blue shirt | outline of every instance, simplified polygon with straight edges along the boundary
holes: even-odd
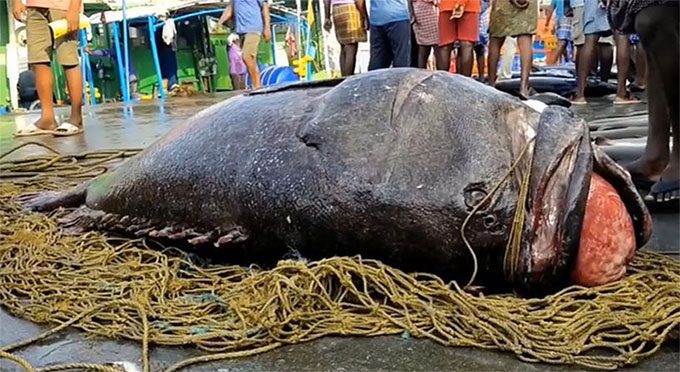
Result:
[[[551,4],[554,8],[556,13],[557,19],[561,19],[564,15],[564,0],[552,0]]]
[[[232,0],[233,8],[233,13],[235,20],[235,31],[237,34],[256,33],[260,34],[263,33],[264,25],[262,11],[262,7],[266,2],[266,0]]]
[[[393,22],[404,21],[408,21],[410,18],[407,2],[408,0],[371,0],[369,17],[371,25],[380,26]]]

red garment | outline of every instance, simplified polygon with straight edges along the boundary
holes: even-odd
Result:
[[[480,13],[481,9],[481,0],[441,0],[439,7],[440,12],[450,12],[454,10],[458,5],[462,5],[464,8],[464,12]]]

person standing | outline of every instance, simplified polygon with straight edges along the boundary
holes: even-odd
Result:
[[[409,0],[409,9],[411,16],[411,22],[418,47],[417,64],[417,68],[427,68],[428,59],[433,49],[436,56],[438,51],[439,39],[438,23],[439,13],[438,6],[440,0]]]
[[[441,0],[440,4],[439,25],[440,45],[437,64],[439,70],[448,70],[451,62],[451,51],[454,43],[458,41],[459,45],[457,58],[458,66],[461,68],[457,72],[466,76],[471,76],[473,61],[473,46],[478,41],[479,35],[479,19],[481,7],[481,0]]]
[[[532,38],[536,31],[538,19],[538,5],[537,0],[494,0],[492,4],[489,28],[490,39],[489,48],[489,81],[493,86],[496,82],[497,74],[496,68],[498,61],[501,47],[507,37],[516,37],[520,53],[521,71],[520,96],[529,97],[529,76],[532,66],[533,53],[532,48]]]
[[[582,105],[587,103],[585,96],[585,87],[587,82],[587,78],[593,66],[595,59],[597,45],[601,37],[607,37],[612,34],[610,26],[608,22],[603,0],[584,0],[582,23],[583,24],[582,33],[579,37],[579,41],[584,43],[573,42],[577,45],[577,53],[578,63],[576,67],[577,71],[577,91],[575,96],[571,102],[575,105]],[[576,20],[576,8],[574,8],[574,22],[581,22],[581,19]]]
[[[556,19],[556,26],[555,35],[558,43],[554,58],[546,63],[552,65],[560,62],[560,58],[564,56],[566,62],[569,62],[568,44],[571,42],[572,37],[571,33],[572,27],[572,21],[571,17],[566,17],[564,9],[564,0],[552,0],[547,9],[547,15],[544,27],[548,29],[553,13],[555,13]]]
[[[340,59],[340,67],[342,76],[348,76],[354,74],[356,63],[356,59],[359,43],[368,41],[366,32],[369,28],[369,24],[365,0],[324,0],[325,4],[325,16],[324,29],[329,32],[335,24],[335,30],[336,38],[341,46]]]
[[[370,57],[368,71],[391,67],[409,67],[411,63],[410,59],[411,51],[411,31],[410,18],[407,0],[371,0],[369,17],[370,23]]]
[[[83,10],[82,0],[27,0],[25,7],[21,0],[13,0],[13,15],[16,20],[26,24],[26,32],[28,55],[28,63],[35,74],[37,91],[41,106],[41,116],[39,120],[17,132],[15,136],[30,136],[46,134],[52,134],[56,136],[68,136],[82,133],[83,129],[82,109],[83,99],[82,73],[79,67],[78,44],[78,33],[80,21],[80,16]],[[71,112],[68,120],[58,124],[55,118],[53,103],[54,76],[51,66],[53,49],[56,49],[56,60],[64,68],[71,105]],[[66,19],[69,33],[54,41],[50,29],[49,22]]]
[[[608,6],[608,19],[614,29],[623,33],[637,32],[646,52],[647,62],[647,93],[649,117],[648,133],[645,151],[641,158],[626,166],[637,185],[651,184],[649,197],[657,202],[676,201],[680,198],[680,87],[678,83],[680,76],[678,69],[680,62],[680,19],[678,7],[680,3],[676,0],[610,0]],[[672,148],[668,145],[672,134]]]
[[[247,70],[243,60],[242,51],[240,47],[240,37],[236,34],[232,33],[227,37],[230,74],[232,82],[233,90],[245,90],[245,77]]]
[[[479,36],[477,41],[474,46],[474,51],[477,63],[478,79],[480,81],[485,81],[485,63],[486,51],[489,40],[488,30],[490,7],[489,0],[482,0],[481,4],[479,20]]]
[[[235,31],[239,36],[241,40],[243,59],[251,79],[253,88],[257,89],[261,87],[257,58],[259,48],[260,36],[268,43],[271,41],[271,30],[269,8],[268,0],[232,0],[225,9],[217,23],[218,27],[235,17]]]

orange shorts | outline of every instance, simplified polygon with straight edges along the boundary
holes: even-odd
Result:
[[[478,41],[479,33],[479,13],[465,12],[459,19],[451,19],[452,11],[444,11],[439,13],[439,45],[443,46],[451,44],[457,41],[466,41],[474,43]]]

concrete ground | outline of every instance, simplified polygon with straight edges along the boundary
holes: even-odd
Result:
[[[370,338],[344,338],[330,337],[313,342],[285,347],[257,356],[202,365],[187,369],[191,371],[286,371],[291,370],[312,371],[399,371],[403,370],[428,371],[544,371],[584,370],[580,368],[521,363],[511,354],[469,349],[444,347],[429,341],[395,336]],[[17,140],[12,136],[17,126],[29,123],[37,119],[35,114],[0,116],[0,154],[23,142],[38,141],[49,145],[63,153],[77,153],[89,150],[145,147],[176,125],[202,108],[228,97],[215,97],[172,100],[165,104],[149,102],[130,105],[112,104],[87,110],[85,135],[58,139],[47,136]],[[141,350],[138,344],[120,340],[94,339],[71,329],[20,351],[19,354],[37,366],[75,362],[91,362],[98,363],[126,361],[141,367]],[[680,248],[678,237],[679,215],[675,213],[655,213],[655,237],[649,246],[657,250],[677,252]],[[12,316],[0,308],[0,346],[34,336],[47,329]],[[676,342],[666,346],[654,356],[645,360],[633,369],[641,371],[676,371],[680,369],[680,345]],[[202,353],[190,347],[159,347],[152,350],[152,370],[157,371],[184,359]],[[607,102],[585,108],[581,113],[588,118],[605,117],[644,109],[643,105],[615,108]],[[13,155],[19,157],[44,152],[39,147],[27,147]],[[0,360],[0,371],[20,371],[16,365]],[[64,119],[69,111],[61,108],[58,112]]]

